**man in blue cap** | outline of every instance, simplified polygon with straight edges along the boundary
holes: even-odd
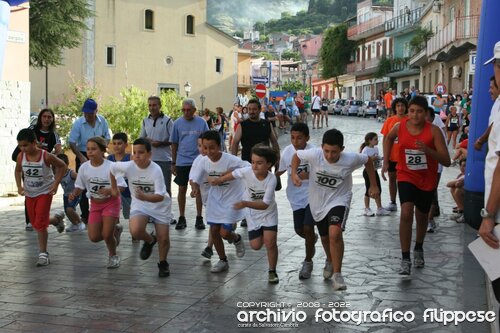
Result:
[[[69,137],[70,147],[76,157],[76,171],[78,171],[81,164],[87,161],[86,146],[88,139],[99,136],[105,139],[108,144],[110,140],[110,135],[108,123],[104,117],[97,114],[98,104],[93,99],[89,98],[84,103],[82,108],[83,116],[77,119],[73,124]],[[89,212],[89,204],[86,196],[86,192],[84,192],[81,197],[80,206],[82,212],[81,217],[85,224],[87,224]]]

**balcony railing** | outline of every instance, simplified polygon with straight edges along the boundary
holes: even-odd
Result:
[[[357,35],[375,28],[379,26],[384,24],[384,17],[382,16],[378,16],[365,22],[356,25],[349,28],[347,32],[347,37],[349,38],[353,36]]]
[[[417,22],[418,23],[422,15],[422,7],[416,9],[403,14],[389,20],[385,22],[385,32],[393,30],[405,28],[410,26],[414,26]]]
[[[447,25],[427,42],[427,56],[430,56],[438,52],[442,49],[456,41],[463,39],[476,38],[477,40],[479,29],[479,16],[467,16],[455,18],[455,20]]]
[[[374,58],[372,59],[354,63],[351,63],[347,65],[347,73],[354,73],[370,69],[373,69],[378,67],[380,60],[379,58]]]

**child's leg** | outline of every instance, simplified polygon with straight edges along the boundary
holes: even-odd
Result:
[[[130,219],[130,213],[131,201],[131,197],[128,197],[121,195],[122,212],[124,219]]]
[[[271,227],[268,229],[264,229],[263,234],[263,238],[264,242],[267,252],[269,266],[269,270],[276,270],[277,263],[278,259],[277,234],[277,231],[273,230],[275,228]],[[277,225],[276,228],[277,230]]]
[[[148,243],[153,243],[154,239],[146,230],[147,222],[148,224],[149,217],[144,215],[135,215],[130,218],[129,223],[129,228],[132,238],[138,240],[142,240]]]
[[[223,229],[221,224],[212,224],[214,223],[210,224],[210,231],[212,239],[213,244],[220,259],[226,259],[227,257],[225,253],[224,244],[222,240],[221,234],[221,229]]]
[[[213,244],[214,244],[212,238],[212,234],[210,231],[208,234],[207,247],[212,248]]]
[[[109,256],[113,256],[117,254],[116,253],[117,240],[115,237],[115,228],[118,221],[118,218],[109,216],[103,216],[102,221],[102,238],[105,242],[108,249],[109,255]]]
[[[365,195],[364,198],[364,202],[365,208],[369,208],[370,197],[369,199],[369,197]]]
[[[52,195],[44,194],[34,198],[26,198],[26,204],[28,211],[29,218],[34,228],[37,232],[39,249],[40,253],[47,252],[48,233],[47,231],[50,221],[50,210],[52,199]]]
[[[169,225],[167,224],[163,224],[155,223],[156,237],[157,237],[159,254],[159,261],[166,261],[168,253],[170,246],[169,229]]]
[[[412,229],[414,210],[414,202],[405,202],[401,204],[400,226],[399,231],[401,249],[403,253],[410,252],[411,241],[412,235]]]
[[[237,234],[231,230],[221,227],[220,230],[220,236],[231,244],[235,242],[239,239],[241,239],[239,234]]]
[[[67,207],[66,211],[65,212],[68,218],[73,225],[77,225],[80,223],[81,223],[80,217],[73,207]]]
[[[264,243],[263,235],[261,234],[260,236],[256,236],[256,238],[249,239],[250,247],[254,250],[260,250],[262,247]],[[250,238],[252,236],[249,236],[249,237]],[[250,232],[248,233],[250,234]]]
[[[325,220],[316,223],[317,228],[320,236],[322,245],[324,250],[324,252],[327,258],[327,261],[331,263],[332,259],[330,251],[329,230],[328,225]]]
[[[424,212],[420,211],[417,207],[415,210],[416,230],[416,243],[418,243],[422,244],[424,241],[426,235],[428,223],[428,215],[430,211],[431,213],[430,208],[428,211]]]
[[[334,225],[330,225],[329,228],[330,253],[332,258],[333,272],[336,273],[340,273],[342,265],[344,250],[344,245],[342,232],[343,232],[340,224],[336,224]]]

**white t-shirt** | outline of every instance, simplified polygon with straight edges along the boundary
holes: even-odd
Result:
[[[488,125],[489,126],[496,120],[500,120],[500,96],[498,96],[493,105],[491,111],[489,118]]]
[[[261,210],[246,208],[244,210],[248,225],[248,231],[257,230],[264,226],[269,227],[274,226],[278,224],[278,216],[277,205],[275,199],[276,177],[273,173],[269,172],[266,178],[262,181],[257,179],[253,171],[251,166],[243,168],[237,169],[232,172],[234,178],[241,179],[246,187],[243,197],[243,200],[248,201],[256,201],[260,200],[269,205],[267,209]]]
[[[368,159],[368,155],[348,152],[341,152],[339,160],[335,163],[330,163],[325,160],[321,147],[312,149],[297,151],[297,156],[302,160],[309,163],[310,169],[309,200],[312,216],[316,222],[321,221],[333,207],[340,206],[350,207],[352,195],[352,172],[367,163]]]
[[[287,185],[286,193],[292,209],[294,211],[305,208],[308,205],[309,201],[308,195],[309,181],[308,179],[302,180],[301,188],[294,185],[291,176],[291,165],[292,159],[296,152],[296,150],[292,144],[291,144],[284,148],[283,152],[281,153],[281,157],[279,167],[279,172],[287,171],[288,178]],[[298,173],[303,172],[310,172],[309,164],[302,161],[301,162],[297,170]],[[306,150],[314,148],[314,146],[308,143],[304,149]]]
[[[198,186],[200,187],[200,191],[202,202],[205,206],[206,204],[209,188],[209,184],[207,180],[208,174],[205,172],[201,172],[200,177],[200,179],[205,180]],[[193,162],[189,175],[189,180],[193,180],[193,174],[194,176],[196,170],[198,170],[200,166],[199,165],[201,160],[204,156],[200,154],[197,157]]]
[[[373,159],[375,169],[379,169],[381,166],[378,147],[376,146],[373,147],[365,146],[362,151],[361,154],[364,154],[372,158],[372,161]]]
[[[241,200],[245,187],[241,180],[237,179],[217,186],[210,186],[209,189],[206,204],[206,218],[208,222],[222,224],[229,223],[234,223],[244,218],[244,212],[241,210],[234,210],[233,205]],[[220,176],[230,171],[240,168],[250,166],[248,162],[244,161],[237,157],[223,152],[221,158],[216,162],[212,162],[206,155],[199,161],[199,167],[195,170],[193,170],[192,179],[196,184],[202,184],[207,180],[207,176]]]
[[[318,96],[314,96],[312,100],[312,105],[311,109],[320,109],[321,102],[321,98]]]
[[[132,215],[143,215],[151,217],[161,222],[169,224],[172,218],[171,207],[171,199],[167,191],[162,171],[159,165],[153,162],[150,163],[149,166],[143,169],[139,168],[134,161],[128,161],[126,162],[115,163],[110,167],[110,172],[116,177],[124,177],[128,178],[132,198],[131,205],[131,209]],[[141,189],[146,194],[154,194],[163,196],[163,201],[155,202],[144,201],[137,198],[135,193],[137,189]]]
[[[485,162],[485,171],[484,175],[485,179],[485,185],[484,206],[486,207],[491,191],[493,176],[494,171],[499,161],[500,149],[500,121],[495,120],[489,136],[488,143],[488,151]],[[496,223],[500,223],[500,214],[498,211],[495,219]]]
[[[434,119],[432,123],[434,125],[440,128],[441,129],[445,128],[445,124],[444,123],[439,116],[440,115],[435,115]]]
[[[80,166],[75,183],[75,187],[83,190],[86,189],[88,198],[101,199],[109,198],[109,196],[103,196],[97,192],[102,188],[111,188],[110,177],[110,168],[115,163],[105,159],[101,165],[97,167],[92,166],[90,161],[86,161]],[[128,187],[123,177],[117,177],[117,185],[121,187]],[[118,162],[122,164],[127,162]]]

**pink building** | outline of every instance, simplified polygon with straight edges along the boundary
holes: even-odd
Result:
[[[322,35],[318,35],[304,40],[300,42],[300,48],[302,56],[306,58],[307,59],[316,58],[319,56],[319,52],[322,45]]]

